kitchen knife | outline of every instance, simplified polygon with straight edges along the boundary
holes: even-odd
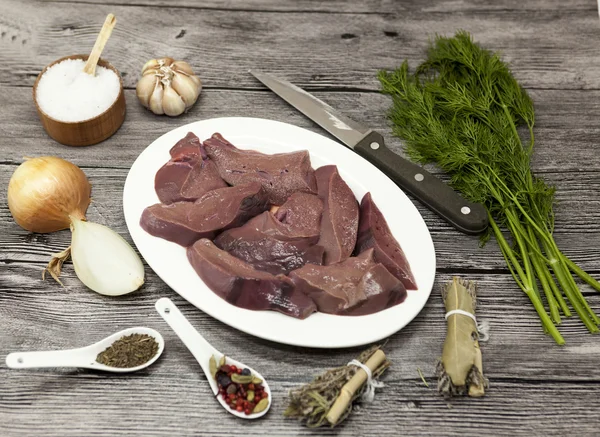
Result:
[[[484,231],[488,224],[488,215],[483,205],[469,202],[463,198],[449,186],[419,166],[403,158],[386,147],[382,135],[339,113],[330,106],[297,86],[269,74],[250,70],[252,75],[287,102],[330,133],[347,146],[375,165],[403,189],[411,194],[459,230],[467,234],[478,234]]]

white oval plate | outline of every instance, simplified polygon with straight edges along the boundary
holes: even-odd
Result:
[[[403,192],[377,168],[346,147],[318,134],[292,125],[265,119],[233,117],[202,120],[175,129],[158,138],[141,153],[130,169],[124,188],[124,214],[129,231],[140,252],[150,266],[165,283],[193,305],[215,318],[246,333],[269,340],[290,345],[321,348],[336,348],[357,346],[381,340],[403,328],[421,311],[431,292],[435,275],[435,253],[431,236],[418,210]],[[329,164],[336,164],[341,175],[353,191],[359,201],[368,190],[384,215],[394,236],[400,243],[409,261],[418,287],[417,291],[409,291],[406,300],[401,304],[375,314],[363,316],[339,316],[316,313],[301,321],[272,311],[251,311],[231,305],[211,291],[198,276],[188,261],[185,248],[148,234],[140,227],[139,221],[144,208],[158,202],[154,187],[154,177],[159,168],[168,161],[170,148],[190,131],[194,133],[203,141],[217,131],[239,148],[256,150],[266,153],[288,152],[306,149],[310,152],[311,161],[314,168]]]

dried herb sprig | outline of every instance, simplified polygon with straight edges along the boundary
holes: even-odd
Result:
[[[347,418],[352,410],[353,404],[365,391],[367,384],[363,385],[353,396],[345,410],[335,424],[330,424],[327,419],[327,415],[338,397],[343,386],[360,370],[358,367],[346,365],[329,370],[318,376],[311,382],[291,391],[289,397],[289,404],[284,413],[285,417],[297,418],[308,427],[314,428],[326,425],[336,426]],[[360,354],[357,359],[363,364],[367,362],[376,351],[380,350],[380,346],[373,346]],[[392,363],[386,358],[372,373],[374,379],[379,378]]]
[[[600,320],[590,307],[575,282],[574,274],[600,292],[600,284],[563,254],[554,240],[554,189],[532,173],[530,166],[534,143],[534,106],[527,93],[514,78],[507,64],[497,54],[481,48],[466,31],[460,31],[452,38],[437,36],[429,47],[426,60],[410,75],[406,61],[396,71],[379,73],[382,90],[393,97],[393,106],[389,114],[394,134],[403,139],[410,157],[422,163],[435,163],[451,176],[451,184],[469,200],[481,203],[488,209],[490,227],[482,242],[494,234],[514,280],[531,301],[545,329],[559,345],[565,340],[556,327],[561,321],[560,311],[567,317],[571,315],[567,300],[590,332],[599,332]],[[501,228],[507,229],[512,238],[512,244],[505,236]],[[524,127],[524,138],[519,134],[518,127]]]

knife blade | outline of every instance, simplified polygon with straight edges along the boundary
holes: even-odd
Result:
[[[288,103],[380,169],[399,186],[410,193],[460,231],[472,235],[482,233],[488,225],[488,217],[486,209],[480,204],[469,202],[463,198],[449,186],[416,164],[403,158],[386,147],[382,135],[340,113],[329,105],[299,87],[270,74],[256,71],[249,71],[252,75]]]

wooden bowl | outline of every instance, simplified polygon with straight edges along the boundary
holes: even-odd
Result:
[[[63,144],[73,146],[85,146],[98,143],[108,138],[116,132],[122,124],[125,118],[126,108],[122,79],[117,69],[105,60],[100,59],[97,65],[113,70],[119,78],[120,86],[120,91],[118,97],[108,109],[102,113],[92,118],[86,120],[74,122],[67,122],[58,120],[53,118],[44,112],[40,107],[37,101],[36,92],[39,81],[48,68],[64,60],[71,59],[78,59],[87,60],[88,55],[74,55],[61,58],[46,66],[38,76],[33,87],[33,98],[39,117],[44,128],[50,137]]]

